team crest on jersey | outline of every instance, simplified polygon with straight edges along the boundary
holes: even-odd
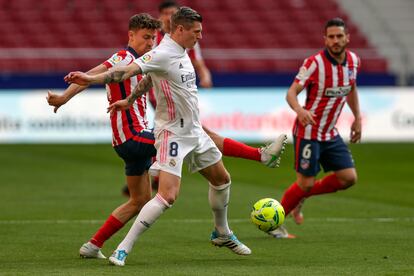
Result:
[[[121,61],[122,61],[122,57],[116,54],[112,57],[112,62],[115,64]]]
[[[304,170],[308,169],[310,165],[310,161],[307,159],[301,159],[300,163],[300,167]]]
[[[349,71],[348,69],[348,77],[350,81],[355,79],[355,77],[354,70],[350,69]]]
[[[176,166],[176,161],[173,159],[171,159],[169,163],[169,166],[172,167]]]
[[[141,59],[143,63],[149,63],[147,62],[151,61],[152,57],[150,54],[146,54],[142,56]]]

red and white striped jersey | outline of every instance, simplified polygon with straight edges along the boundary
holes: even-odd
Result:
[[[112,144],[115,146],[123,143],[130,139],[133,139],[138,141],[141,139],[137,136],[140,131],[148,127],[148,122],[146,116],[146,110],[147,106],[146,99],[146,95],[141,96],[131,106],[128,110],[114,112],[111,116],[111,124],[113,136]],[[111,83],[106,85],[107,97],[110,104],[122,99],[124,99],[129,96],[138,83],[142,76],[138,75],[139,76],[134,76],[120,83]],[[140,56],[130,46],[127,49],[119,51],[106,61],[103,63],[108,69],[113,67],[122,66],[127,66]]]
[[[304,108],[314,113],[316,124],[312,125],[303,126],[296,120],[293,130],[294,135],[301,138],[322,141],[328,141],[339,134],[335,126],[338,118],[345,103],[348,95],[356,84],[356,79],[358,71],[360,67],[360,58],[353,52],[346,50],[346,59],[342,64],[338,64],[334,58],[333,58],[326,49],[317,54],[306,59],[295,79],[296,82],[306,88],[307,95]]]

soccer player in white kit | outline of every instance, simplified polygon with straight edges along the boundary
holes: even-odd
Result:
[[[172,33],[164,38],[160,45],[126,67],[120,67],[93,77],[81,72],[71,72],[65,77],[66,81],[81,84],[92,84],[118,82],[137,74],[147,74],[128,98],[111,104],[108,108],[110,112],[128,108],[133,101],[152,86],[156,89],[157,105],[155,116],[155,131],[157,155],[157,161],[150,167],[150,173],[159,174],[159,185],[158,192],[142,209],[124,240],[118,246],[110,258],[110,262],[116,265],[124,266],[126,258],[138,237],[154,223],[166,209],[170,208],[178,196],[180,186],[183,161],[187,161],[192,172],[199,171],[209,182],[209,202],[213,212],[215,228],[211,236],[211,242],[217,246],[226,246],[238,255],[251,255],[251,250],[237,239],[228,226],[227,215],[227,208],[229,200],[231,179],[229,174],[225,168],[221,159],[222,155],[215,144],[202,128],[200,123],[196,82],[196,76],[186,49],[193,47],[202,36],[202,17],[195,11],[187,7],[182,7],[172,16]]]

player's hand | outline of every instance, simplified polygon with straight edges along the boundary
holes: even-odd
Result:
[[[46,99],[48,103],[50,106],[54,106],[54,113],[56,113],[59,108],[67,102],[66,98],[62,95],[60,95],[53,93],[49,90],[48,91],[48,95],[47,93]]]
[[[317,116],[316,115],[308,110],[301,108],[297,113],[298,119],[300,123],[304,126],[309,125],[307,124],[315,125],[316,123],[317,122],[313,119]]]
[[[351,126],[350,142],[353,143],[355,143],[360,142],[361,138],[362,130],[362,126],[361,119],[355,119],[352,125]]]
[[[200,79],[200,83],[199,83],[202,88],[211,88],[213,86],[212,82],[211,77],[205,77]]]
[[[65,81],[69,83],[75,83],[79,85],[87,85],[91,84],[92,78],[93,77],[85,73],[78,71],[75,72],[71,72],[67,75],[64,78]]]
[[[130,105],[127,100],[128,99],[124,99],[115,102],[109,105],[109,107],[107,109],[107,113],[110,113],[111,115],[115,112],[117,111],[129,109]]]

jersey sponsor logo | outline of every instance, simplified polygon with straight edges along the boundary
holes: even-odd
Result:
[[[191,88],[195,86],[196,84],[196,76],[195,72],[193,72],[186,74],[182,74],[181,77],[182,83],[185,83],[187,87],[187,88]]]
[[[146,54],[141,57],[141,61],[144,63],[147,63],[152,60],[152,56],[150,54]]]
[[[196,75],[195,72],[191,72],[191,73],[181,75],[181,79],[183,83],[188,81],[196,79]]]
[[[326,88],[325,92],[325,96],[332,97],[340,97],[348,95],[350,93],[352,86],[348,85],[350,86],[346,86],[336,87]]]

